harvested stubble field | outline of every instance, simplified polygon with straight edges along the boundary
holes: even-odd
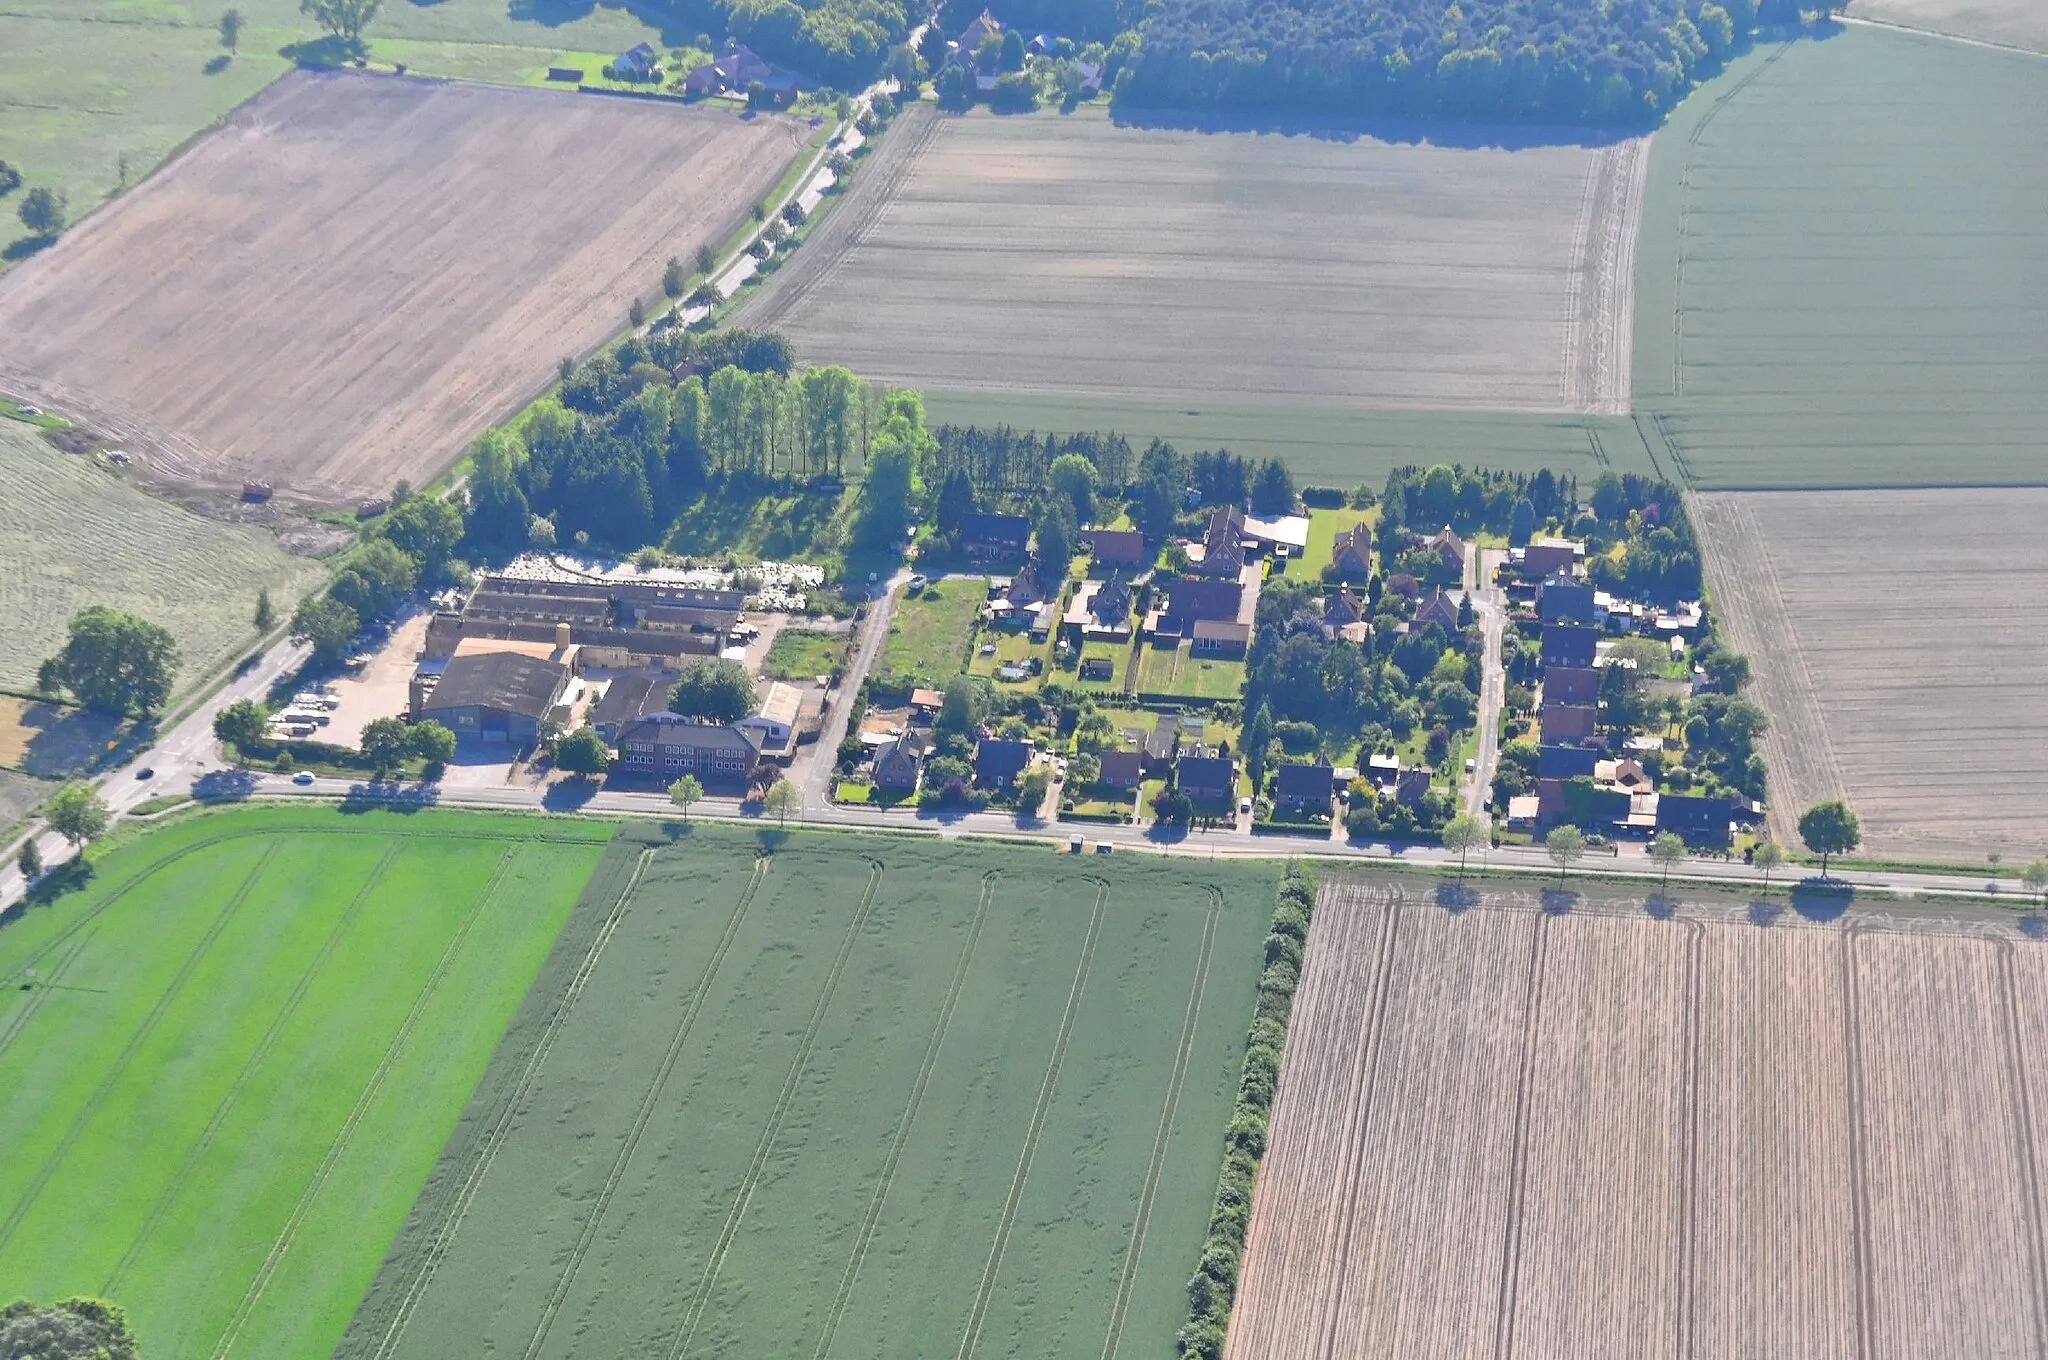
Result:
[[[10,1296],[107,1295],[127,1307],[150,1355],[315,1360],[331,1352],[602,850],[608,826],[429,812],[412,815],[269,809],[201,816],[147,835],[101,859],[89,886],[0,926],[0,1278]]]
[[[1636,215],[1646,146],[1639,139],[1606,146],[1462,147],[1355,139],[1121,128],[1092,110],[1065,117],[946,116],[921,106],[905,115],[810,242],[739,311],[743,323],[783,328],[806,354],[930,390],[1171,403],[1620,412],[1627,404]]]
[[[337,1354],[346,1358],[469,1354],[689,1356],[1172,1356],[1222,1154],[1272,901],[1273,868],[1130,859],[1082,862],[1053,852],[796,832],[768,837],[700,824],[678,834],[622,832],[541,976]]]
[[[2041,431],[2048,426],[2048,106],[2048,60],[1899,32],[1852,27],[1825,38],[1771,46],[1741,58],[1691,96],[1654,137],[1637,262],[1634,403],[1640,420],[1661,434],[1689,484],[1720,489],[1859,486],[2038,485],[2048,481]]]
[[[1911,861],[1978,862],[1994,850],[2017,862],[2048,850],[2048,771],[2039,757],[2048,746],[2048,673],[2041,664],[2048,605],[2040,584],[2048,575],[2048,489],[1697,494],[1693,502],[1713,598],[1732,644],[1750,657],[1755,677],[1751,693],[1771,718],[1764,743],[1776,835],[1797,846],[1796,817],[1823,799],[1845,798],[1861,817],[1865,856]]]
[[[2048,11],[2034,0],[1852,0],[1847,12],[1853,17],[2039,52],[2048,52]]]
[[[324,573],[319,563],[283,551],[268,531],[202,518],[136,489],[83,457],[59,452],[19,420],[0,421],[0,599],[0,683],[21,687],[33,684],[39,663],[64,644],[66,620],[86,606],[102,603],[137,613],[171,630],[185,659],[180,680],[188,683],[217,670],[253,633],[251,622],[259,590],[267,586],[282,613]]]
[[[549,381],[558,356],[583,352],[623,325],[631,299],[654,291],[664,259],[725,238],[798,153],[804,132],[793,120],[607,98],[339,73],[299,72],[279,81],[141,186],[0,281],[0,386],[115,434],[161,477],[239,492],[243,478],[260,478],[313,500],[346,501],[430,476],[455,458],[470,435]]]
[[[1625,900],[1428,890],[1410,882],[1327,881],[1312,930],[1228,1345],[1233,1360],[1307,1356],[1834,1356],[2025,1355],[2048,1346],[2037,1125],[2044,1084],[2026,1051],[2048,1014],[2048,946],[1999,919],[1940,921],[1833,908],[1806,916],[1759,904]]]

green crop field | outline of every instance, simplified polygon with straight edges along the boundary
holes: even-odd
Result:
[[[205,519],[141,492],[80,456],[60,453],[19,420],[0,419],[0,555],[0,684],[31,685],[40,661],[62,646],[67,619],[87,605],[108,604],[137,613],[170,629],[183,652],[180,688],[220,668],[253,634],[251,621],[259,589],[268,586],[281,615],[325,573],[319,562],[283,552],[267,531]]]
[[[1892,31],[1849,28],[1828,38],[1760,48],[1692,95],[1654,139],[1637,268],[1633,407],[1670,469],[1701,488],[2048,484],[2048,115],[2048,61]]]
[[[412,816],[270,809],[193,818],[104,855],[89,886],[0,925],[0,1278],[9,1297],[103,1294],[127,1306],[149,1356],[323,1357],[331,1352],[583,885],[599,862],[610,827],[589,823],[427,812]]]
[[[657,830],[623,831],[560,940],[336,1355],[341,1356],[1016,1356],[1044,1360],[1171,1355],[1207,1219],[1254,997],[1276,868],[859,836],[795,831],[781,838],[698,824],[673,841]]]

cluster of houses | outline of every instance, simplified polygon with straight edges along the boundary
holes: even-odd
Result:
[[[711,60],[694,68],[684,76],[684,90],[694,96],[726,95],[745,98],[758,85],[779,108],[791,104],[800,90],[796,75],[771,64],[743,44],[729,41]],[[628,82],[659,83],[665,75],[658,50],[644,41],[614,57],[607,69],[610,78]],[[550,68],[550,79],[583,79],[581,70]]]
[[[699,722],[667,712],[668,694],[682,668],[697,660],[743,657],[754,628],[743,620],[743,592],[658,581],[534,580],[487,573],[467,598],[433,614],[410,686],[409,711],[413,721],[437,720],[456,734],[459,744],[513,752],[536,744],[547,726],[568,728],[578,716],[619,751],[618,768],[670,781],[687,772],[712,786],[748,782],[763,761],[785,761],[793,751],[803,707],[803,691],[780,683],[769,686],[755,713],[730,724]]]
[[[948,41],[946,57],[940,68],[959,67],[972,75],[976,92],[982,98],[994,93],[1000,72],[995,62],[983,58],[982,50],[990,37],[1000,38],[1006,30],[990,11],[985,9],[964,27],[958,38]],[[1075,60],[1070,63],[1079,79],[1079,96],[1085,100],[1100,95],[1102,88],[1102,71],[1100,65]],[[1055,41],[1050,34],[1038,34],[1023,45],[1028,54],[1041,57],[1051,54]]]
[[[1659,792],[1641,763],[1616,753],[1599,731],[1600,642],[1615,632],[1647,631],[1615,620],[1645,617],[1628,605],[1617,611],[1613,601],[1586,581],[1584,543],[1546,537],[1518,551],[1508,564],[1523,580],[1508,591],[1541,621],[1538,792],[1509,799],[1507,824],[1540,829],[1569,822],[1635,838],[1674,831],[1692,845],[1720,849],[1729,845],[1736,808],[1728,798]],[[1675,614],[1650,612],[1651,632],[1670,634],[1678,651],[1700,626],[1697,606]]]

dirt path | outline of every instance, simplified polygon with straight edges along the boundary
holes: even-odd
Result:
[[[1598,414],[1627,414],[1630,400],[1634,306],[1634,263],[1640,227],[1650,141],[1645,136],[1605,147],[1588,168],[1575,243],[1575,264],[1569,297],[1561,359],[1560,394],[1567,409]]]

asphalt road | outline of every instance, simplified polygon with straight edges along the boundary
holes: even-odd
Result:
[[[1504,699],[1503,642],[1507,614],[1505,597],[1493,577],[1504,555],[1499,549],[1468,549],[1467,588],[1484,631],[1485,649],[1482,665],[1482,683],[1477,721],[1478,744],[1474,754],[1475,768],[1463,790],[1462,810],[1475,817],[1482,816],[1484,799],[1492,783],[1498,762],[1500,719]],[[1478,588],[1468,579],[1477,566]]]

